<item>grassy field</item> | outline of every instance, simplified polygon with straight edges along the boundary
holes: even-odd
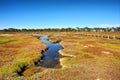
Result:
[[[0,78],[4,80],[119,80],[120,78],[120,40],[116,39],[111,39],[94,37],[84,36],[80,36],[81,33],[77,32],[72,33],[70,32],[66,32],[58,33],[53,32],[51,33],[40,33],[43,34],[51,35],[51,36],[48,40],[54,43],[60,40],[62,40],[60,43],[61,45],[64,49],[58,52],[64,56],[64,57],[60,59],[60,63],[63,67],[59,69],[52,68],[48,68],[38,67],[34,66],[34,62],[41,56],[40,53],[41,50],[45,50],[46,49],[46,45],[39,41],[37,38],[28,36],[1,36],[0,39],[0,72],[1,76]],[[20,71],[20,67],[24,67],[22,66],[27,66],[27,69],[23,72],[24,76],[19,76],[16,72],[16,71]],[[120,34],[120,33],[93,33],[91,34],[109,35],[107,34],[112,35],[119,36]],[[90,34],[92,33],[88,33],[86,34]]]
[[[101,38],[89,37],[80,37],[76,36],[76,34],[71,36],[71,34],[67,34],[67,35],[63,37],[63,41],[61,43],[65,49],[60,52],[63,54],[71,55],[74,57],[70,58],[63,58],[61,61],[63,68],[69,68],[73,69],[69,72],[67,73],[71,73],[70,76],[73,76],[76,80],[78,79],[87,80],[98,80],[96,79],[105,80],[119,80],[120,78],[120,41],[118,40],[113,40]],[[76,74],[76,75],[73,74],[77,73]],[[73,71],[75,72],[70,72]],[[73,79],[68,79],[71,80]]]
[[[34,66],[34,62],[39,59],[41,55],[40,52],[41,50],[45,50],[47,47],[46,45],[41,42],[40,41],[40,40],[34,37],[22,35],[17,35],[13,34],[15,35],[10,35],[0,36],[0,79],[7,79],[8,77],[15,76],[19,76],[19,75],[22,70],[22,69],[27,68]],[[28,73],[24,74],[27,75],[28,75]],[[22,73],[21,75],[23,75]]]

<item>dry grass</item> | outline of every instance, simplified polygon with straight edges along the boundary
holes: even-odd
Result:
[[[3,76],[10,75],[6,77],[8,77],[14,74],[14,72],[17,76],[16,71],[21,71],[21,68],[24,66],[31,67],[29,66],[34,66],[34,61],[40,58],[41,54],[40,53],[41,50],[45,50],[47,47],[46,45],[41,42],[40,41],[40,40],[34,37],[28,36],[0,36],[0,76],[1,74],[0,78],[7,78]]]
[[[80,34],[79,32],[75,33],[64,33],[66,32],[61,33],[57,33],[53,32],[55,33],[44,33],[52,35],[52,36],[49,40],[54,42],[59,39],[63,39],[62,40],[60,43],[64,49],[60,51],[60,54],[67,56],[60,59],[60,63],[62,66],[62,68],[60,69],[53,69],[37,67],[30,67],[23,73],[26,75],[30,77],[14,77],[14,76],[7,78],[10,80],[119,80],[120,78],[120,42],[119,40],[111,39],[98,38],[92,37],[82,36],[78,35]],[[112,35],[120,35],[119,33],[108,33],[109,34]],[[107,33],[101,33],[99,34],[103,34],[107,35],[107,34]],[[55,36],[57,35],[55,34],[61,34],[59,35]],[[32,54],[31,55],[27,55],[27,56],[31,56]],[[93,34],[97,34],[99,33],[95,33]],[[92,34],[94,33],[89,33]],[[43,32],[42,34],[44,34]],[[31,74],[32,72],[32,76]]]
[[[82,37],[66,36],[65,36],[61,44],[63,45],[65,49],[62,52],[65,54],[73,55],[77,57],[69,58],[68,58],[61,60],[62,65],[65,66],[62,68],[71,68],[77,72],[77,70],[75,66],[77,66],[79,73],[75,74],[80,77],[79,78],[75,78],[75,80],[97,80],[98,77],[101,80],[119,80],[120,78],[120,58],[118,60],[118,56],[120,57],[120,50],[118,49],[120,44],[120,41],[118,40],[111,40],[99,38]],[[73,75],[69,75],[73,77],[74,77],[74,72]],[[68,74],[73,74],[69,72]],[[85,71],[84,73],[81,71]],[[105,45],[102,44],[104,43]],[[82,65],[82,70],[81,68]],[[72,70],[67,70],[70,71]],[[71,80],[73,79],[68,79]],[[66,79],[67,80],[67,76]]]
[[[31,78],[36,77],[36,79],[45,80],[98,80],[96,79],[103,80],[119,80],[120,78],[120,50],[118,49],[120,44],[120,41],[118,40],[112,40],[100,38],[85,37],[81,36],[78,37],[78,35],[70,33],[71,34],[67,33],[68,34],[63,34],[63,36],[61,36],[62,42],[60,43],[64,48],[64,50],[60,51],[61,54],[65,56],[72,56],[70,57],[65,57],[60,60],[62,67],[63,68],[58,70],[54,69],[48,69],[39,74],[39,73],[31,77]],[[57,40],[57,37],[56,38]],[[106,45],[103,45],[104,44]]]

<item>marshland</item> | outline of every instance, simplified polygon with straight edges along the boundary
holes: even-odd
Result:
[[[56,31],[45,31],[37,32],[39,31],[29,32],[25,32],[7,31],[5,34],[3,30],[0,35],[0,79],[24,80],[52,80],[82,80],[88,80],[86,79],[93,80],[98,80],[96,79],[104,80],[102,79],[108,80],[112,79],[113,80],[119,80],[120,78],[120,41],[119,36],[120,38],[120,33],[118,32],[89,32],[69,31],[62,31],[64,32]],[[108,38],[110,37],[114,37],[115,36],[119,38]],[[103,37],[103,36],[107,36],[109,35],[109,37]]]
[[[120,80],[120,0],[0,0],[0,80]]]

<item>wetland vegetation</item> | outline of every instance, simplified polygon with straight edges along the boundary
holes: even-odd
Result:
[[[0,0],[0,80],[120,80],[120,0]]]
[[[120,36],[120,32],[104,32],[106,33],[100,32],[79,32],[77,31],[73,33],[74,32],[47,32],[43,31],[45,32],[36,32],[32,33],[28,32],[22,34],[18,32],[11,33],[9,32],[5,34],[0,34],[0,79],[4,80],[8,79],[9,80],[98,80],[119,80],[120,78],[120,40],[118,39],[113,39],[101,37],[91,36],[88,35],[92,34],[107,35],[111,35]],[[53,55],[52,52],[49,54],[49,49],[50,47],[59,46],[60,44],[63,49],[62,50],[58,48],[57,50],[57,54],[62,56],[61,58],[53,57],[50,58],[56,59],[57,64],[59,63],[60,64],[53,67],[48,67],[52,65],[53,65],[50,59],[43,57],[43,52],[44,54],[45,55]],[[49,37],[46,37],[46,40],[40,40],[38,35],[49,35]],[[51,49],[53,50],[57,47],[53,48]],[[44,61],[44,65],[42,65],[43,63]]]

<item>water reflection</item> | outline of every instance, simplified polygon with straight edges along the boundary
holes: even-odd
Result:
[[[49,36],[42,35],[44,36],[40,36],[41,41],[47,45],[48,46],[48,50],[47,51],[43,53],[41,58],[42,60],[39,65],[40,66],[46,67],[49,68],[53,68],[57,67],[55,66],[60,67],[60,63],[59,60],[62,56],[57,52],[63,48],[59,45],[61,44],[55,43],[57,44],[54,44],[47,40],[44,39],[48,37]]]

